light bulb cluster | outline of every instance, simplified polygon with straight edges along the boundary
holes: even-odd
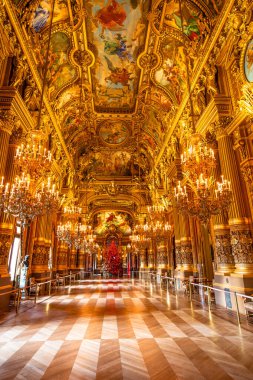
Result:
[[[34,191],[31,186],[31,179],[28,174],[22,173],[22,175],[15,178],[12,184],[8,183],[4,186],[4,177],[1,178],[0,189],[0,209],[6,213],[8,213],[19,219],[23,225],[28,225],[32,220],[35,217],[43,214],[59,207],[59,193],[55,191],[55,185],[51,186],[46,189],[43,187]]]
[[[36,179],[37,179],[46,173],[50,171],[50,169],[52,162],[52,156],[51,152],[42,146],[40,142],[34,142],[36,143],[26,145],[22,144],[17,147],[16,153],[14,157],[14,162],[16,165]]]

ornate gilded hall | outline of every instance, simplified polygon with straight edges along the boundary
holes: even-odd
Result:
[[[253,0],[0,0],[0,379],[194,379],[253,379],[253,224]]]

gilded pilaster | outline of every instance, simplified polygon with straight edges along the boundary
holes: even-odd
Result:
[[[244,202],[242,188],[240,181],[240,176],[233,146],[232,137],[227,134],[225,130],[226,123],[222,124],[222,120],[217,132],[217,137],[219,152],[221,170],[225,178],[231,181],[231,186],[233,193],[233,199],[229,211],[229,221],[231,240],[232,252],[234,259],[236,269],[235,271],[239,273],[246,273],[253,272],[253,268],[252,264],[253,260],[253,247],[250,229]]]
[[[57,271],[62,273],[66,273],[68,269],[68,248],[66,244],[62,242],[58,242],[57,251]]]
[[[48,232],[48,225],[50,224],[48,220],[48,215],[42,215],[37,218],[35,236],[33,241],[31,267],[30,271],[32,276],[39,278],[44,280],[50,278],[49,261],[49,255],[51,243],[51,236],[49,239]],[[27,238],[31,239],[31,235]]]
[[[80,270],[84,270],[85,266],[85,259],[84,248],[82,248],[84,247],[80,248],[78,253],[77,268]],[[98,259],[100,265],[100,255],[98,258]]]
[[[9,215],[0,212],[0,291],[7,291],[11,288],[9,272],[8,271],[8,262],[10,250],[13,238],[13,218]],[[6,166],[9,148],[10,137],[14,126],[14,118],[11,112],[5,110],[1,110],[0,113],[0,176],[6,177]]]
[[[68,269],[75,270],[76,268],[77,252],[75,248],[75,247],[72,246],[70,250],[70,268]]]
[[[190,231],[189,219],[187,215],[180,214],[179,218],[180,234],[180,250],[181,262],[181,266],[180,270],[183,277],[188,277],[193,271],[193,262],[192,247]]]
[[[214,233],[215,237],[215,258],[217,266],[217,271],[224,274],[228,274],[234,271],[235,267],[234,261],[234,257],[232,253],[231,238],[230,232],[230,228],[225,219],[221,214],[215,217]]]
[[[146,259],[146,253],[145,248],[141,248],[139,251],[140,259],[140,265],[141,269],[145,268],[147,266]]]
[[[181,246],[180,237],[180,233],[179,222],[180,224],[179,217],[179,213],[178,213],[176,208],[174,208],[173,211],[174,226],[175,242],[175,261],[176,259],[175,265],[177,270],[179,270],[181,267],[182,262],[181,257]]]

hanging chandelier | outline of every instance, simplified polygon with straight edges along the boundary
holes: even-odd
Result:
[[[29,225],[33,218],[40,215],[44,213],[44,207],[40,192],[36,190],[33,194],[31,190],[30,185],[31,181],[29,176],[23,173],[21,177],[17,176],[11,186],[8,182],[4,187],[3,180],[4,180],[3,176],[0,187],[0,205],[2,210],[6,213],[8,213],[18,218],[23,226]]]
[[[42,188],[33,190],[33,186],[31,186],[31,180],[29,174],[22,173],[22,176],[16,176],[12,185],[8,183],[4,186],[4,177],[2,177],[0,188],[0,209],[7,213],[8,213],[19,219],[23,225],[28,225],[32,220],[35,217],[58,209],[60,205],[60,201],[59,192],[55,190],[55,185],[51,185],[50,179],[48,180],[48,184],[45,188],[43,183]]]
[[[177,207],[182,213],[186,213],[190,216],[194,216],[198,218],[202,224],[207,225],[208,222],[211,216],[223,213],[227,210],[230,205],[232,198],[232,194],[230,182],[226,180],[221,175],[222,181],[216,183],[216,189],[214,182],[210,181],[210,178],[205,178],[202,173],[196,181],[196,185],[195,192],[192,192],[189,196],[186,187],[187,186],[181,187],[180,181],[175,190],[175,198]]]
[[[183,172],[195,181],[202,173],[205,176],[209,176],[214,168],[216,167],[216,162],[213,149],[207,147],[204,142],[202,138],[198,133],[193,134],[191,139],[189,148],[185,150],[181,156],[181,161]]]
[[[37,179],[42,176],[49,172],[51,167],[52,161],[52,156],[51,152],[44,147],[43,136],[41,130],[36,130],[32,131],[30,137],[31,143],[26,145],[22,144],[17,147],[15,156],[14,157],[14,163],[23,171],[31,176],[32,178]]]
[[[82,212],[82,208],[77,206],[73,204],[72,205],[66,206],[64,206],[63,211],[64,215],[68,217],[69,218],[75,218],[79,216]]]
[[[205,226],[212,216],[226,212],[231,203],[232,193],[230,183],[221,176],[222,181],[216,183],[213,179],[213,172],[216,166],[216,162],[213,149],[209,148],[200,134],[196,132],[194,109],[191,94],[190,74],[189,65],[189,58],[186,57],[187,84],[189,97],[190,113],[189,119],[192,129],[192,136],[188,147],[181,156],[181,161],[184,178],[184,186],[182,187],[180,181],[174,190],[174,195],[177,207],[179,211],[198,218]],[[183,20],[181,1],[179,1],[181,16]],[[184,28],[182,23],[181,30],[184,36]],[[187,189],[191,189],[188,195]]]
[[[93,243],[95,239],[94,235],[92,235],[92,227],[86,224],[82,224],[81,222],[74,222],[68,221],[64,223],[60,223],[57,227],[57,230],[56,234],[58,239],[67,243],[67,245],[71,246],[75,246],[76,249],[81,249],[82,245],[87,246]]]
[[[42,187],[39,193],[41,197],[41,202],[42,200],[44,210],[48,213],[51,212],[56,211],[60,208],[61,202],[60,196],[59,195],[59,191],[56,191],[56,185],[51,183],[51,179],[49,176],[48,178],[46,186],[43,181],[42,186]]]

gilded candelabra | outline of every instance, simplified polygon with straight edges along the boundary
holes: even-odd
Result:
[[[226,180],[221,175],[222,181],[216,183],[216,189],[214,182],[209,178],[205,178],[203,174],[200,174],[199,178],[196,179],[196,186],[191,196],[189,196],[187,190],[186,186],[182,187],[180,183],[175,189],[175,197],[176,203],[178,208],[181,212],[186,213],[190,216],[194,216],[198,218],[203,225],[207,225],[211,215],[215,215],[220,214],[226,211],[230,205],[232,197],[232,193],[231,189],[230,182]]]
[[[37,179],[49,172],[51,167],[52,161],[52,156],[51,152],[44,147],[43,137],[40,130],[36,130],[31,132],[31,143],[25,144],[27,145],[22,144],[17,147],[16,153],[14,157],[14,162],[21,170],[30,175],[33,179]]]

